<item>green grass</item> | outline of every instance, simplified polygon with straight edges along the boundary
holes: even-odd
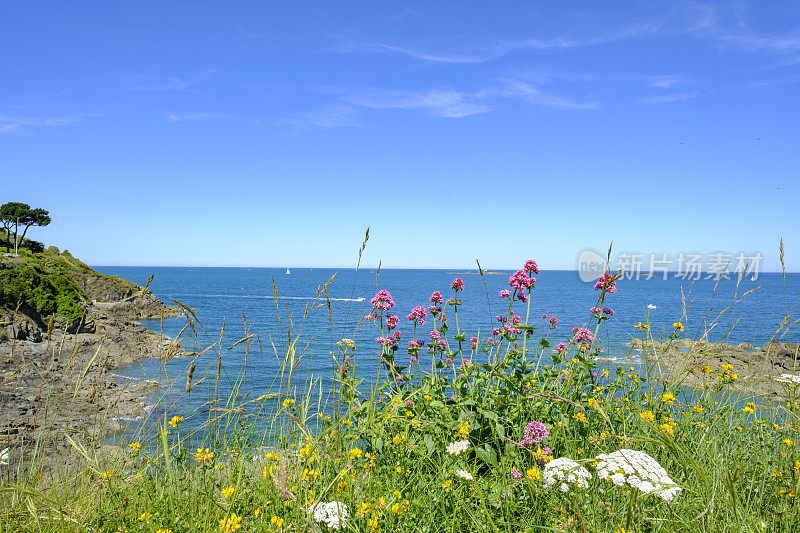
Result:
[[[296,344],[300,333],[290,331],[290,347],[277,355],[282,364],[274,394],[253,398],[240,393],[241,375],[230,398],[212,397],[199,414],[170,412],[151,430],[143,424],[136,442],[126,442],[111,452],[74,433],[59,453],[73,457],[69,470],[55,475],[37,461],[27,461],[6,476],[0,495],[0,531],[309,531],[328,528],[315,522],[308,507],[321,502],[341,501],[347,508],[346,531],[572,531],[577,532],[800,531],[800,413],[796,386],[787,390],[788,403],[752,400],[728,389],[736,379],[723,367],[711,369],[706,388],[681,389],[682,375],[664,377],[650,361],[638,372],[623,366],[608,374],[594,364],[602,315],[588,322],[595,341],[575,343],[569,333],[531,320],[523,304],[508,303],[526,318],[496,344],[471,343],[458,325],[458,304],[448,306],[446,323],[430,316],[428,327],[415,327],[415,337],[428,341],[415,352],[420,362],[407,369],[395,364],[393,345],[380,347],[382,367],[365,369],[356,363],[373,348],[343,340],[332,347],[336,370],[333,391],[323,392],[316,376],[298,373],[306,353]],[[681,490],[672,502],[596,476],[597,456],[623,449],[642,450],[657,460]],[[545,486],[544,478],[551,459],[569,456],[593,473],[587,488],[568,485],[568,492]],[[545,424],[550,434],[534,447],[519,446],[526,425],[535,419]],[[360,325],[388,337],[385,311],[374,320]],[[438,330],[448,347],[431,355],[430,329]],[[467,439],[469,449],[457,456],[448,454],[447,445]],[[213,369],[217,362],[208,356],[225,352],[217,343],[203,362]],[[208,391],[218,391],[219,371],[204,383]],[[551,343],[568,342],[566,351],[555,355]],[[38,445],[44,449],[49,445],[43,436]],[[682,336],[677,326],[670,338]],[[253,343],[249,332],[241,342]]]

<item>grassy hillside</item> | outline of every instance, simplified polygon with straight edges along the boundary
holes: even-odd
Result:
[[[4,268],[0,269],[0,311],[18,311],[42,328],[53,316],[55,325],[69,325],[83,316],[85,306],[93,300],[118,301],[128,297],[141,290],[138,285],[118,277],[101,274],[74,257],[66,250],[62,252],[56,247],[45,248],[40,242],[26,240],[19,252],[20,258],[2,258]],[[0,231],[0,243],[5,241],[5,233]],[[0,247],[0,251],[7,252],[6,247]]]

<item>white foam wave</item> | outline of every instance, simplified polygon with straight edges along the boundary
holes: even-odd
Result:
[[[226,294],[186,294],[181,297],[184,298],[189,298],[193,297],[200,298],[219,298],[242,299],[274,299],[273,295],[248,295]],[[322,295],[318,297],[296,296],[280,296],[279,294],[278,299],[293,300],[320,300],[324,301],[325,297]],[[365,297],[359,297],[357,298],[330,298],[331,301],[345,301],[360,302],[365,301]]]

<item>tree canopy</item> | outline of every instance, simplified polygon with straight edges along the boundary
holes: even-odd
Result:
[[[14,241],[17,245],[21,245],[25,237],[28,230],[31,226],[47,226],[51,221],[48,210],[40,208],[32,208],[27,204],[19,202],[9,202],[0,206],[0,223],[6,231],[6,247],[11,249],[11,241],[10,237],[13,229]]]

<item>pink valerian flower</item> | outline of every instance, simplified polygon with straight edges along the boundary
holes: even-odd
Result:
[[[520,292],[518,293],[517,294],[517,299],[518,299],[523,303],[527,303],[528,299],[529,299],[527,294],[525,293]]]
[[[371,313],[364,316],[364,320],[369,321],[374,320],[378,318],[378,316]]]
[[[513,326],[514,325],[512,325],[507,324],[503,326],[503,329],[506,333],[511,334],[521,334],[522,330]]]
[[[492,334],[495,335],[499,335],[500,333],[500,328],[498,327],[494,327],[492,330]]]
[[[523,438],[519,443],[519,445],[525,448],[534,445],[538,443],[549,435],[546,425],[540,421],[534,420],[525,426]]]
[[[496,319],[497,322],[503,323],[507,321],[508,319],[508,317],[502,316],[497,316]]]
[[[460,290],[464,290],[464,284],[462,278],[455,278],[453,282],[452,283],[451,288],[456,290],[456,291]]]
[[[399,322],[399,317],[393,314],[387,314],[386,327],[390,330],[394,329],[398,324]]]
[[[428,307],[428,311],[433,315],[435,316],[440,312],[443,310],[440,307],[434,306],[433,305]]]
[[[504,289],[499,292],[499,296],[502,298],[506,298],[511,296],[512,292],[506,289]]]
[[[523,475],[515,466],[511,471],[511,475],[514,480],[520,480],[523,476]]]
[[[492,345],[496,345],[497,343],[497,342],[493,337],[489,337],[487,340],[487,344]]]
[[[591,307],[590,309],[590,313],[593,314],[601,314],[603,310],[597,307]]]
[[[557,345],[556,350],[557,353],[565,353],[568,348],[568,344],[562,342]]]
[[[524,270],[519,270],[510,276],[509,281],[510,286],[511,286],[519,292],[526,290],[532,287],[536,280],[528,276]]]
[[[401,336],[401,332],[397,330],[395,332],[394,330],[393,336],[395,340],[399,340]]]
[[[430,338],[434,341],[436,341],[440,339],[440,332],[437,330],[432,330],[430,333]]]
[[[540,272],[537,263],[533,260],[528,260],[525,262],[524,269],[525,271],[537,274],[541,273]]]
[[[438,318],[439,320],[443,322],[446,321],[446,317],[445,313],[441,312],[440,311]]]
[[[573,340],[576,344],[580,344],[585,342],[587,344],[591,344],[593,341],[593,335],[588,329],[584,328],[573,328],[574,337]]]
[[[470,338],[471,349],[475,349],[477,347],[478,339],[478,338],[474,336]]]
[[[387,310],[395,306],[395,304],[392,298],[390,293],[386,290],[380,290],[371,300],[371,304],[373,305],[373,309]]]
[[[410,358],[410,362],[412,363],[416,363],[418,362],[418,358],[415,356],[411,356]]]
[[[412,341],[408,341],[407,345],[409,349],[412,349],[422,347],[424,343],[420,340],[410,340]]]
[[[551,317],[549,321],[550,325],[549,327],[552,329],[556,329],[558,321],[559,320],[555,317]]]
[[[429,299],[430,302],[438,304],[443,304],[444,302],[443,298],[440,292],[438,291],[434,291]]]
[[[447,349],[447,345],[446,340],[442,339],[439,339],[437,343],[439,348],[443,350]]]
[[[383,346],[392,346],[396,343],[396,339],[393,337],[376,337],[376,339],[375,339],[377,343]]]
[[[448,366],[453,364],[453,359],[448,357],[445,362]]]
[[[417,306],[412,309],[410,314],[406,317],[409,321],[413,320],[418,322],[420,325],[424,325],[426,322],[427,310],[422,306]]]
[[[605,308],[604,310],[603,308],[603,313],[608,316],[612,316],[614,315],[614,311],[613,310],[609,308]]]
[[[546,314],[543,314],[542,317],[543,320],[546,320],[548,318]]]
[[[472,363],[470,359],[464,359],[459,367],[459,371],[463,372],[464,371],[469,367],[467,366],[472,364]]]
[[[615,281],[613,277],[610,273],[606,273],[598,279],[594,286],[595,290],[602,290],[609,293],[615,293],[616,291]]]
[[[513,324],[519,324],[523,321],[522,320],[521,316],[517,315],[515,316],[514,316],[512,320]]]

